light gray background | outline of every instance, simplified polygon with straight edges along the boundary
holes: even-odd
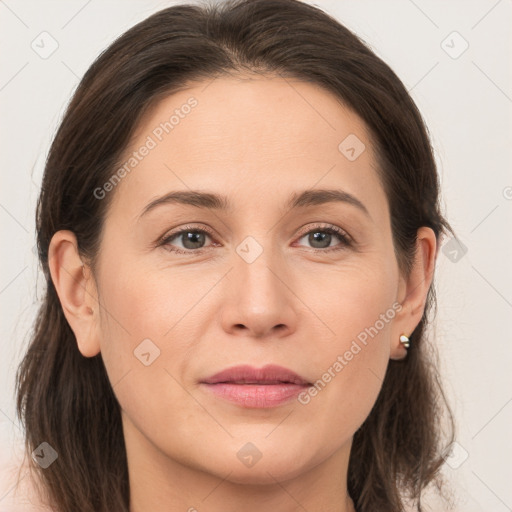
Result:
[[[499,512],[512,510],[512,442],[510,434],[512,415],[511,357],[512,267],[512,175],[511,171],[512,123],[512,93],[511,42],[512,0],[487,1],[365,0],[318,1],[310,2],[329,12],[362,37],[398,73],[417,103],[431,131],[441,177],[445,212],[468,252],[457,246],[442,248],[436,273],[439,309],[435,331],[441,357],[444,380],[457,417],[459,429],[458,445],[443,469],[454,487],[459,512]],[[44,289],[34,252],[34,211],[47,151],[65,106],[79,80],[95,57],[118,35],[153,12],[177,2],[149,1],[40,1],[0,0],[0,81],[1,179],[0,202],[1,254],[0,279],[0,465],[13,455],[21,433],[14,411],[13,388],[15,370],[24,351],[27,335]],[[46,30],[59,45],[55,52],[44,60],[32,49],[31,44],[50,49],[50,40],[39,34]],[[0,494],[0,511],[5,511],[10,498]],[[466,43],[470,46],[459,56]]]

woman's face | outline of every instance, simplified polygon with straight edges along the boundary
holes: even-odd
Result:
[[[397,338],[405,331],[399,312],[404,290],[394,253],[387,200],[376,171],[376,162],[364,122],[325,91],[307,82],[257,77],[249,79],[223,78],[196,84],[161,101],[142,121],[126,155],[127,166],[95,194],[101,199],[113,193],[104,227],[95,277],[100,306],[95,326],[96,339],[121,408],[129,463],[164,468],[180,463],[240,483],[265,483],[292,477],[330,458],[346,461],[352,436],[368,415],[378,395],[390,357],[403,357]],[[314,387],[242,381],[236,375],[225,385],[204,384],[211,375],[241,364],[259,369],[270,364],[288,368]],[[172,192],[209,194],[204,200],[160,200]]]

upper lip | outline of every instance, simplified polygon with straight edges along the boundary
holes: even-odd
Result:
[[[241,365],[228,368],[217,373],[202,381],[204,383],[210,384],[221,383],[252,384],[270,384],[291,383],[301,385],[309,385],[309,382],[294,372],[286,368],[276,365],[267,365],[259,369],[248,365]]]

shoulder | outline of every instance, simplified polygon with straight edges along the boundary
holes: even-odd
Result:
[[[2,450],[2,455],[0,455],[0,512],[53,512],[52,509],[44,505],[38,492],[38,486],[35,477],[34,472],[30,470],[29,462],[26,458],[14,455],[14,450]],[[19,448],[15,451],[19,452]]]

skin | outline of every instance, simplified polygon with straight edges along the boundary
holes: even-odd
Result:
[[[262,75],[223,78],[195,84],[160,101],[141,121],[126,155],[142,146],[154,129],[193,95],[199,103],[115,188],[105,223],[97,263],[93,270],[78,254],[75,236],[69,231],[57,231],[50,245],[51,275],[80,352],[87,358],[101,353],[121,407],[130,478],[131,512],[154,511],[298,510],[347,512],[355,510],[346,488],[348,462],[353,434],[366,419],[377,397],[390,358],[403,359],[407,353],[398,336],[411,333],[421,320],[437,253],[435,235],[428,227],[419,228],[417,259],[408,280],[401,276],[394,252],[387,199],[377,175],[375,157],[364,122],[328,92],[310,83]],[[295,400],[272,409],[245,409],[203,391],[199,381],[227,367],[242,363],[258,367],[271,363],[282,365],[315,383],[360,334],[397,302],[402,308],[307,405]],[[227,195],[233,210],[224,212],[177,204],[160,205],[141,217],[145,205],[171,191],[192,189]],[[348,203],[333,202],[290,211],[284,205],[292,193],[321,188],[345,190],[363,202],[370,216]],[[210,228],[214,235],[185,254],[173,253],[172,248],[188,250],[182,235],[163,246],[154,247],[159,237],[189,225],[196,229]],[[307,235],[328,225],[338,226],[353,238],[354,244],[345,247],[335,235],[322,246]],[[160,355],[147,367],[134,356],[134,350],[147,337],[160,349]],[[367,148],[352,162],[337,147],[348,134],[355,134]],[[250,264],[235,251],[248,235],[254,238],[264,251]],[[241,462],[236,453],[250,441],[263,456],[250,468]]]

